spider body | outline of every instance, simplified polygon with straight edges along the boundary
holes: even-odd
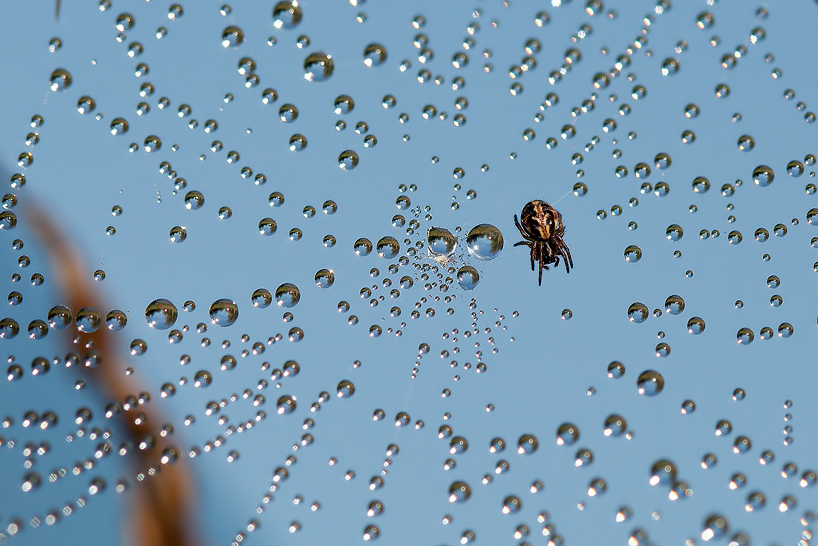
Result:
[[[525,240],[518,242],[514,246],[524,245],[530,247],[530,261],[533,272],[535,268],[535,262],[539,263],[539,285],[541,286],[543,269],[548,270],[548,264],[559,265],[561,257],[568,273],[573,266],[570,252],[563,239],[565,232],[561,214],[548,203],[541,200],[535,200],[527,203],[523,208],[521,214],[521,222],[515,214],[514,218],[516,226]]]

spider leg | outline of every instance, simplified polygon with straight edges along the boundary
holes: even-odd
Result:
[[[529,234],[528,234],[520,223],[518,219],[516,214],[515,213],[514,218],[515,224],[518,229],[523,237],[527,240],[529,241],[533,241],[535,239]]]
[[[547,244],[543,241],[539,241],[539,258],[542,264],[543,269],[547,270],[549,269],[548,264],[551,263],[547,251]]]
[[[560,252],[565,260],[566,271],[569,272],[569,262],[571,268],[573,268],[573,264],[570,252],[566,244],[560,238],[559,243],[559,248]]]
[[[564,258],[561,247],[559,246],[558,242],[554,241],[551,244],[553,256],[553,260],[555,267],[559,265],[560,262],[560,258]]]
[[[543,260],[542,251],[542,245],[541,245],[539,261],[539,276],[538,285],[541,286],[542,282],[542,276],[543,268],[545,267],[547,270],[547,266],[544,266],[544,258]]]
[[[532,243],[530,253],[531,266],[531,270],[534,271],[534,265],[537,249],[537,245]]]
[[[522,245],[526,245],[530,247],[532,244],[531,242],[527,241],[521,241],[517,243],[516,243],[513,245],[514,247]]]
[[[558,249],[559,253],[563,256],[563,259],[566,270],[567,273],[571,272],[570,271],[569,265],[564,249],[560,246]]]

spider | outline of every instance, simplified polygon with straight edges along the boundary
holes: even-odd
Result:
[[[523,208],[521,214],[522,223],[514,214],[515,224],[525,240],[518,242],[514,246],[526,245],[530,248],[531,267],[533,272],[535,261],[539,262],[539,285],[541,286],[543,269],[548,270],[548,264],[559,265],[561,256],[567,272],[573,267],[573,263],[570,252],[563,239],[565,231],[561,214],[548,203],[541,200],[535,200],[527,203]]]

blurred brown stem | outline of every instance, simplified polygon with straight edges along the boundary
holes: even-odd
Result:
[[[133,491],[136,505],[131,522],[130,542],[155,546],[192,546],[196,543],[193,539],[187,516],[192,497],[192,480],[184,457],[180,457],[175,464],[161,465],[161,472],[146,477]],[[104,309],[97,294],[91,286],[90,277],[77,252],[48,214],[29,199],[21,202],[23,212],[46,249],[55,276],[67,306],[75,311],[85,307]],[[87,375],[110,400],[123,401],[136,387],[132,378],[125,381],[125,363],[119,358],[112,334],[104,326],[93,333],[83,335],[80,344],[72,350],[90,345],[101,356],[102,364],[96,368],[87,370]],[[147,417],[140,425],[127,418],[123,419],[129,438],[135,446],[148,433],[158,440],[152,449],[145,450],[133,449],[134,465],[143,473],[150,467],[159,467],[157,453],[161,453],[164,447],[157,425],[163,421],[161,414],[149,403],[139,408]],[[57,7],[58,16],[60,4],[58,0]]]

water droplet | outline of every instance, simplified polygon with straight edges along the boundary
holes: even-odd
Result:
[[[479,282],[479,276],[478,272],[474,267],[466,265],[461,267],[457,272],[457,281],[462,288],[466,290],[471,290],[475,288]]]
[[[327,80],[332,76],[334,68],[333,62],[331,56],[319,51],[311,54],[304,60],[304,78],[309,81],[314,82],[319,82]]]
[[[782,338],[786,338],[790,337],[793,333],[794,329],[791,323],[784,322],[779,325],[778,330],[778,336]]]
[[[111,310],[106,316],[106,324],[109,330],[114,331],[120,331],[126,326],[127,322],[127,315],[123,312],[119,310]],[[49,324],[51,325],[52,320],[49,320]]]
[[[14,229],[17,225],[17,217],[15,213],[8,211],[4,211],[0,213],[0,231],[6,231]]]
[[[287,123],[291,123],[295,121],[298,117],[299,111],[297,107],[291,104],[285,104],[280,107],[279,112],[279,119],[283,122]]]
[[[251,297],[251,301],[254,307],[259,308],[267,308],[272,302],[273,298],[269,290],[263,288],[259,288],[252,293]]]
[[[518,440],[518,454],[531,454],[535,452],[538,448],[538,442],[537,438],[533,435],[529,434],[523,434]]]
[[[471,494],[471,488],[466,482],[460,481],[454,481],[449,488],[449,503],[456,503],[464,502],[470,498]]]
[[[470,254],[481,260],[491,260],[497,257],[503,248],[503,237],[500,231],[494,226],[490,224],[479,224],[470,230],[467,236],[467,246]]]
[[[794,160],[787,163],[787,174],[794,178],[797,178],[803,174],[804,174],[804,164],[796,160]]]
[[[611,414],[605,419],[603,433],[607,437],[618,437],[625,433],[627,426],[625,418],[617,414]]]
[[[743,239],[743,238],[742,234],[738,231],[734,230],[728,233],[728,242],[731,244],[736,245],[741,243]]]
[[[201,370],[194,375],[194,380],[193,385],[197,388],[201,388],[209,386],[212,382],[212,375],[208,372],[204,370]]]
[[[184,197],[185,207],[190,210],[197,210],[202,207],[205,201],[202,193],[198,191],[188,191]]]
[[[144,340],[140,339],[134,339],[130,345],[130,354],[133,356],[138,356],[144,354],[147,350],[147,344]]]
[[[669,314],[674,315],[678,315],[683,312],[685,307],[685,303],[682,297],[677,295],[670,295],[665,301],[665,309]]]
[[[69,326],[72,322],[73,318],[71,310],[67,307],[62,305],[56,305],[47,313],[47,320],[50,327],[59,329],[63,329]]]
[[[225,48],[237,48],[244,40],[244,33],[241,28],[234,26],[229,26],[222,32],[222,46]]]
[[[749,151],[753,149],[755,145],[755,141],[752,136],[748,135],[741,135],[737,142],[738,149],[745,152]]]
[[[128,132],[129,126],[128,122],[122,118],[115,118],[110,125],[111,135],[121,135]]]
[[[628,317],[631,322],[637,323],[641,323],[645,321],[649,316],[649,311],[646,305],[640,302],[633,302],[629,307],[627,313]]]
[[[64,69],[60,69],[53,70],[50,80],[50,87],[52,91],[63,91],[72,85],[72,77],[70,73]]]
[[[590,483],[588,489],[588,496],[593,497],[603,494],[607,490],[607,485],[605,481],[600,478],[594,478]]]
[[[666,230],[666,235],[669,240],[676,241],[680,240],[683,236],[683,230],[680,225],[675,224],[671,224]]]
[[[397,256],[400,250],[400,246],[397,240],[390,236],[385,236],[378,241],[376,247],[377,252],[382,258],[391,259]]]
[[[522,507],[522,503],[518,496],[511,495],[506,497],[503,501],[502,510],[502,514],[510,514],[518,512]]]
[[[272,11],[273,23],[274,28],[279,29],[289,29],[293,28],[299,24],[302,18],[302,11],[297,0],[286,0],[277,3]]]
[[[346,150],[339,155],[338,162],[339,167],[343,170],[349,171],[355,169],[358,164],[359,158],[357,153],[351,150]]]
[[[321,269],[315,273],[314,279],[316,284],[320,288],[327,288],[331,287],[334,283],[335,278],[334,274],[331,270],[325,269]]]
[[[457,246],[457,238],[451,232],[444,228],[438,227],[430,227],[427,232],[427,244],[430,255],[435,259],[445,261],[453,254]]]
[[[181,226],[174,226],[169,233],[169,238],[170,242],[175,243],[179,243],[184,242],[187,236],[187,232],[185,227]]]
[[[289,141],[289,147],[290,151],[297,152],[303,151],[307,146],[307,139],[304,135],[300,134],[294,134]]]
[[[709,28],[714,24],[715,20],[713,16],[710,12],[702,12],[697,16],[696,23],[697,27],[703,30]]]
[[[692,184],[694,192],[699,193],[705,193],[709,190],[710,186],[709,180],[705,177],[699,176],[694,179]]]
[[[385,62],[387,57],[387,52],[385,47],[380,44],[372,43],[365,47],[363,54],[364,64],[368,67],[379,66]]]
[[[689,333],[697,335],[702,333],[705,329],[705,322],[702,318],[698,317],[693,317],[688,320],[687,327]]]
[[[223,327],[226,327],[234,324],[238,317],[239,311],[237,304],[231,299],[224,298],[215,301],[209,308],[209,316],[212,324]]]
[[[282,395],[278,400],[276,405],[278,414],[281,415],[292,413],[296,409],[297,405],[296,399],[294,396],[286,395]]]
[[[380,535],[380,531],[378,527],[373,524],[369,524],[364,528],[363,537],[363,541],[367,542],[376,540]]]
[[[637,381],[638,393],[642,395],[650,396],[654,396],[660,393],[664,387],[664,380],[662,375],[658,372],[654,370],[647,370],[638,377]]]
[[[263,218],[258,225],[258,230],[260,234],[265,236],[269,236],[275,233],[277,229],[277,224],[273,219],[269,218]]]
[[[370,240],[365,238],[360,238],[355,241],[353,248],[356,255],[361,256],[366,256],[370,254],[373,248],[373,246]]]
[[[760,165],[753,170],[752,176],[754,183],[759,186],[764,187],[769,186],[773,182],[774,178],[774,174],[773,170],[769,167],[765,165]]]
[[[635,263],[641,260],[642,256],[642,252],[641,248],[635,245],[629,245],[625,250],[624,254],[626,261],[631,263]]]
[[[730,89],[728,85],[722,83],[717,85],[715,89],[715,96],[718,98],[726,98],[730,93]]]
[[[83,96],[78,100],[77,107],[77,111],[81,114],[85,114],[93,112],[95,110],[96,106],[95,100],[89,96]]]
[[[355,387],[353,383],[347,380],[343,380],[338,383],[336,390],[338,398],[348,398],[352,396],[355,391]]]
[[[649,481],[650,486],[663,485],[670,486],[676,482],[677,478],[677,472],[676,465],[671,461],[663,459],[655,462],[651,468],[651,475]]]
[[[608,365],[607,370],[608,377],[614,379],[622,377],[625,373],[625,365],[618,361],[613,361]]]
[[[663,61],[661,69],[661,74],[664,76],[669,76],[674,74],[678,72],[680,65],[679,59],[673,58],[668,58]]]
[[[95,333],[102,323],[102,318],[97,310],[92,307],[83,307],[77,314],[76,322],[78,331],[88,334]]]
[[[754,340],[754,335],[751,329],[747,328],[740,328],[737,333],[737,340],[739,344],[748,345]]]
[[[573,445],[579,438],[580,433],[578,427],[571,423],[563,423],[558,427],[556,435],[557,437],[557,445]]]

